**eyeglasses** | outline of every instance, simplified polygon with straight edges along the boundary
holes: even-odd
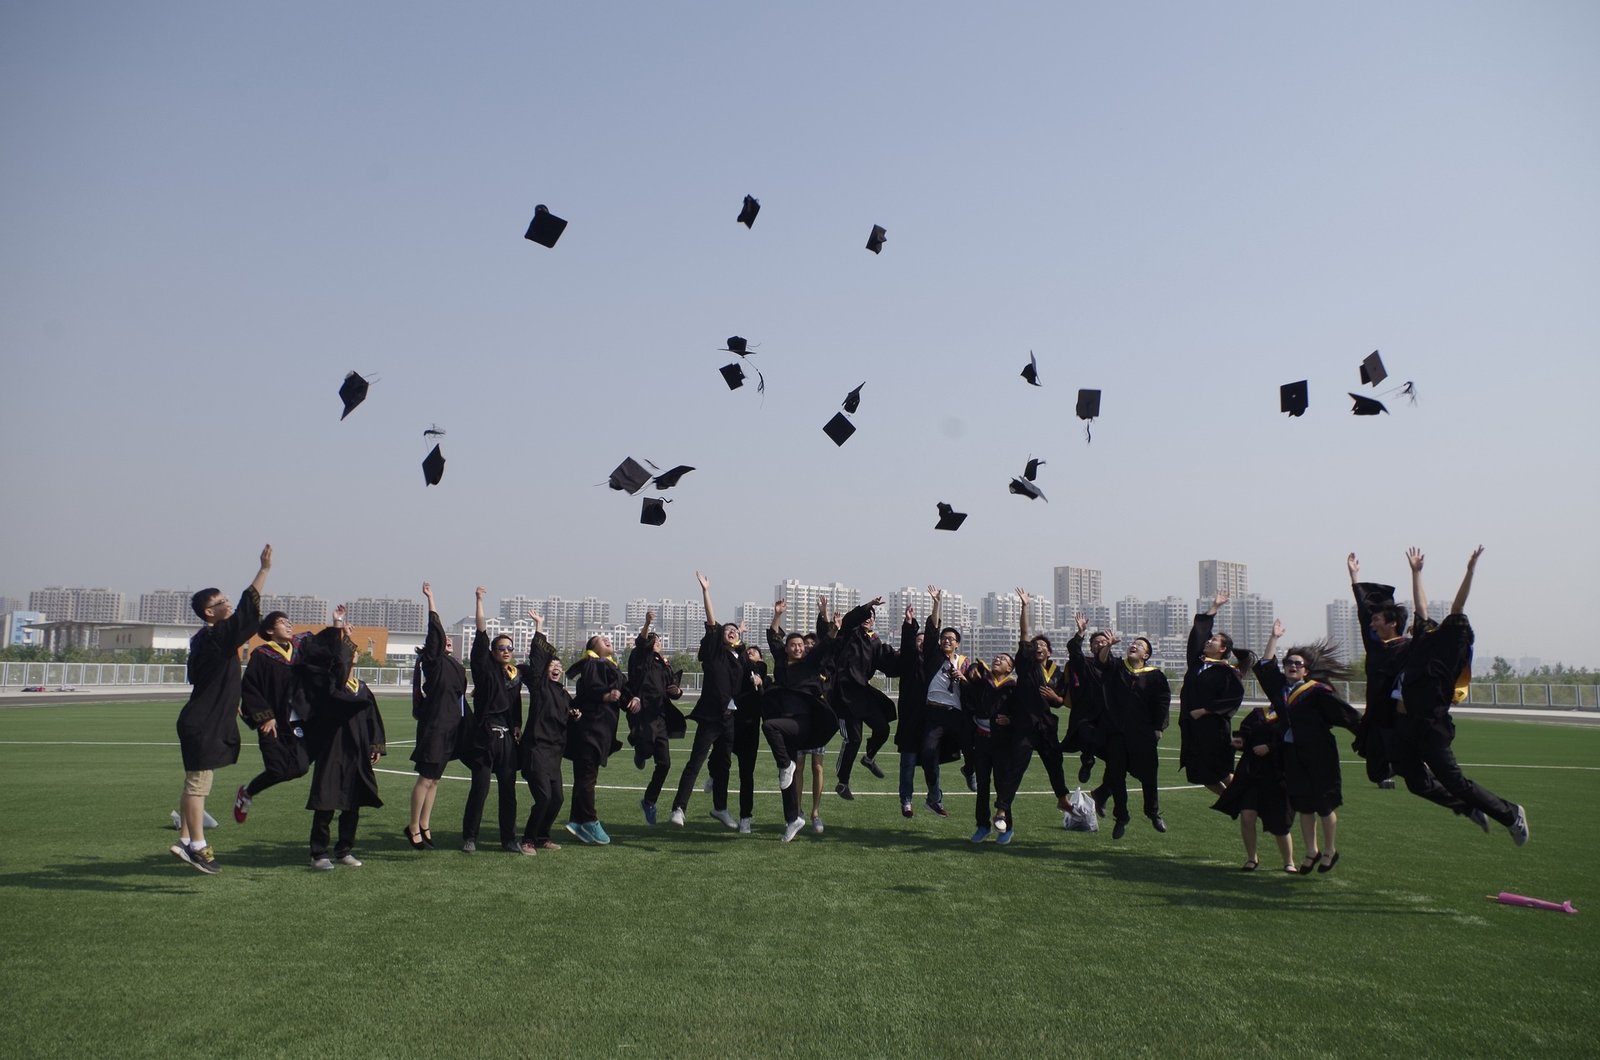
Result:
[[[513,652],[513,645],[508,643],[495,646],[492,650],[499,652]]]
[[[1283,665],[1284,670],[1294,668],[1303,669],[1307,666],[1304,661],[1297,659],[1286,659]]]

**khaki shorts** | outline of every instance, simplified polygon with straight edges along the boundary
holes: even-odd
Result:
[[[185,773],[183,792],[184,796],[195,796],[204,797],[209,796],[212,790],[214,778],[214,770],[202,770]]]

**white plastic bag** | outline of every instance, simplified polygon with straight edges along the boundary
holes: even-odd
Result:
[[[1080,787],[1071,792],[1069,799],[1070,808],[1063,814],[1063,828],[1070,831],[1098,832],[1098,816],[1092,795]]]

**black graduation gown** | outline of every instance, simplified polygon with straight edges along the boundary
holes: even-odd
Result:
[[[184,767],[187,772],[218,769],[238,762],[240,743],[237,720],[241,696],[242,668],[237,654],[260,625],[260,595],[252,585],[242,591],[236,610],[225,620],[197,631],[191,639],[187,667],[187,678],[193,690],[178,715],[176,725]]]
[[[1104,745],[1104,736],[1101,731],[1107,706],[1106,675],[1121,662],[1113,657],[1107,664],[1101,664],[1097,658],[1082,653],[1082,634],[1077,634],[1068,641],[1068,671],[1069,709],[1066,730],[1062,742],[1062,749],[1073,752],[1089,751],[1097,754]]]
[[[1254,671],[1268,698],[1287,719],[1287,728],[1283,743],[1284,777],[1291,804],[1296,812],[1326,815],[1342,804],[1342,784],[1338,747],[1331,728],[1338,726],[1355,732],[1361,716],[1329,686],[1319,681],[1305,681],[1290,689],[1275,659],[1265,659],[1255,664]]]
[[[1171,694],[1170,683],[1164,672],[1157,667],[1147,666],[1134,670],[1129,668],[1125,661],[1118,661],[1105,672],[1104,690],[1106,705],[1101,727],[1107,739],[1121,739],[1130,750],[1153,750],[1159,742],[1159,734],[1169,726]]]
[[[619,719],[619,709],[628,699],[626,681],[613,660],[585,651],[584,655],[567,669],[565,676],[576,679],[576,693],[573,702],[582,717],[568,724],[564,757],[577,761],[581,749],[597,758],[602,767],[607,763],[609,755],[623,746],[616,738]],[[614,690],[622,694],[619,699],[608,703],[603,698],[606,693]]]
[[[898,671],[899,653],[887,645],[863,624],[874,613],[871,604],[864,604],[848,612],[842,620],[838,637],[833,678],[830,688],[836,713],[843,718],[860,722],[870,728],[879,728],[896,718],[894,701],[870,682],[877,671],[892,675]]]
[[[292,663],[299,654],[302,636],[292,640],[288,659],[272,644],[261,644],[252,652],[241,681],[241,717],[249,728],[256,731],[267,721],[275,721],[278,731],[289,731],[291,713],[297,714],[303,722],[307,718],[309,709]]]
[[[930,615],[923,627],[924,642],[922,652],[918,653],[915,643],[917,629],[914,623],[903,623],[901,629],[901,649],[899,653],[900,695],[899,712],[894,738],[897,749],[902,753],[920,754],[925,729],[927,692],[930,682],[943,666],[945,659],[939,640],[939,628],[934,624]]]
[[[547,672],[549,662],[556,657],[554,650],[542,633],[536,633],[531,645],[526,671],[528,681],[529,707],[519,746],[519,762],[524,772],[529,769],[537,751],[551,750],[564,751],[573,700],[563,681],[549,679]]]
[[[637,747],[651,747],[660,739],[682,738],[686,732],[686,718],[673,701],[681,695],[670,667],[667,661],[642,638],[637,638],[628,658],[627,679],[630,694],[639,698],[641,704],[638,713],[628,715],[629,743]]]
[[[1017,691],[1012,695],[1008,710],[1012,740],[1027,739],[1033,748],[1058,748],[1059,719],[1051,704],[1042,698],[1041,690],[1048,686],[1065,700],[1069,694],[1067,670],[1050,658],[1042,664],[1036,659],[1032,640],[1019,640],[1015,658]]]
[[[1281,736],[1288,720],[1270,705],[1249,712],[1241,724],[1240,735],[1244,746],[1232,779],[1211,808],[1237,819],[1244,810],[1255,809],[1265,830],[1271,835],[1286,835],[1290,832],[1293,816],[1284,782]],[[1257,755],[1254,750],[1258,746],[1268,747],[1266,755]]]
[[[459,757],[463,726],[470,724],[470,713],[465,702],[466,672],[462,663],[445,650],[446,634],[437,612],[429,612],[426,637],[419,660],[420,686],[414,699],[413,715],[417,723],[416,745],[410,757],[414,763],[440,765]]]
[[[470,655],[473,684],[473,705],[467,737],[458,742],[462,749],[461,760],[472,769],[491,764],[494,727],[502,727],[513,733],[520,732],[523,722],[522,690],[529,676],[521,667],[514,667],[514,674],[508,674],[505,666],[495,659],[491,650],[492,638],[482,629],[475,633]]]
[[[838,718],[827,699],[823,675],[831,666],[831,645],[820,640],[807,655],[796,662],[789,662],[783,650],[785,638],[781,630],[775,633],[769,627],[768,640],[774,659],[770,688],[761,698],[762,719],[792,717],[802,720],[797,747],[807,749],[825,746],[838,732]]]
[[[1371,734],[1373,730],[1387,730],[1394,726],[1396,714],[1393,692],[1399,679],[1411,638],[1402,635],[1383,642],[1370,628],[1373,609],[1370,604],[1374,597],[1388,596],[1392,598],[1393,588],[1375,583],[1355,583],[1353,587],[1359,624],[1365,652],[1364,668],[1366,681],[1365,709],[1355,743],[1356,751],[1366,757],[1380,756],[1385,768],[1376,779],[1382,779],[1387,772],[1387,757],[1382,745],[1374,744]]]
[[[1187,647],[1187,668],[1180,692],[1180,765],[1191,784],[1209,784],[1225,780],[1235,767],[1229,721],[1243,702],[1243,683],[1235,667],[1228,663],[1207,663],[1201,658],[1204,645],[1211,635],[1214,616],[1201,613],[1195,616]],[[1207,712],[1201,719],[1190,718],[1190,712],[1198,709]]]
[[[702,694],[688,717],[698,723],[721,723],[728,704],[736,699],[745,684],[747,669],[742,647],[729,648],[723,640],[722,626],[708,623],[697,654],[702,666]]]
[[[314,811],[340,811],[381,806],[371,755],[386,752],[384,727],[375,697],[366,683],[353,679],[354,646],[343,640],[343,632],[331,626],[307,642],[298,670],[312,715],[306,726],[308,750],[314,762],[306,809]]]
[[[1408,720],[1413,725],[1424,724],[1454,732],[1449,713],[1459,680],[1470,671],[1473,657],[1474,633],[1464,613],[1454,613],[1438,624],[1424,623],[1420,631],[1415,632],[1400,675],[1402,699]]]

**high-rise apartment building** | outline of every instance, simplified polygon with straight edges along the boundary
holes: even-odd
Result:
[[[770,626],[774,613],[773,604],[763,604],[752,601],[745,601],[735,607],[734,620],[744,627],[747,642],[761,647],[766,650],[766,630]]]
[[[892,591],[887,595],[885,608],[881,610],[878,625],[880,636],[884,636],[886,630],[898,630],[907,606],[911,606],[919,627],[932,612],[932,597],[925,589],[907,586]],[[941,602],[941,625],[957,627],[964,635],[982,624],[981,609],[967,606],[961,594],[945,592]]]
[[[1247,564],[1218,560],[1203,560],[1198,563],[1199,577],[1199,597],[1207,601],[1206,607],[1217,593],[1224,590],[1235,596],[1241,595],[1249,591]]]
[[[1330,602],[1326,608],[1326,634],[1329,640],[1338,646],[1344,659],[1352,662],[1365,654],[1364,640],[1358,619],[1358,612],[1354,602],[1349,596]]]
[[[860,591],[835,582],[830,585],[809,585],[790,579],[774,586],[774,599],[784,599],[786,608],[784,626],[786,630],[806,632],[813,630],[821,599],[827,599],[830,610],[841,615],[862,603]]]
[[[200,625],[201,621],[194,612],[191,603],[194,590],[154,590],[140,595],[138,606],[138,621],[144,623],[174,625]]]
[[[1085,606],[1103,603],[1102,571],[1098,569],[1072,566],[1056,566],[1054,570],[1053,597],[1061,606],[1071,609],[1073,616]]]
[[[427,605],[421,600],[406,598],[379,598],[361,597],[347,605],[347,621],[353,625],[381,627],[392,632],[421,633],[427,628]]]
[[[122,621],[125,598],[123,593],[103,588],[78,588],[48,587],[30,592],[28,610],[43,613],[48,621],[70,621],[92,623],[101,622],[110,623]]]
[[[261,594],[261,608],[263,615],[275,611],[283,611],[288,617],[290,622],[297,627],[310,627],[321,628],[332,623],[332,606],[326,598],[307,594]]]

